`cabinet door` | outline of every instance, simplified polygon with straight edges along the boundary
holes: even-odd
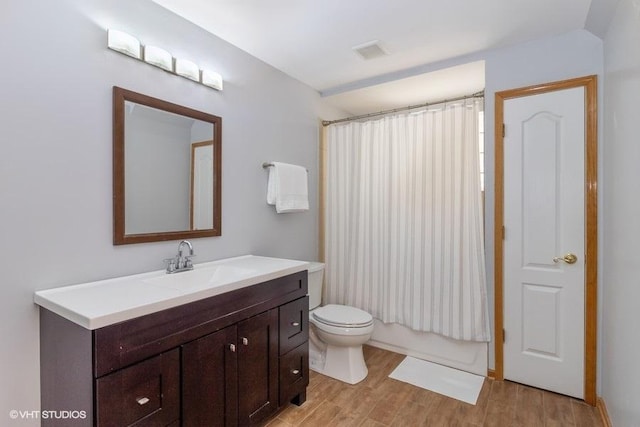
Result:
[[[251,425],[259,423],[275,412],[278,407],[278,309],[273,309],[267,312],[260,314],[238,323],[238,352],[239,414],[239,425]]]
[[[182,385],[183,427],[221,426],[237,426],[238,420],[237,356],[236,326],[231,326],[182,346]]]
[[[112,426],[116,427],[133,426],[166,426],[179,418],[179,353],[176,349],[131,366],[96,380],[96,412],[97,416],[96,425],[100,427]]]

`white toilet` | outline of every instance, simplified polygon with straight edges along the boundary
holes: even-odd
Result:
[[[373,318],[369,313],[354,307],[332,304],[320,307],[321,302],[324,264],[314,262],[309,264],[308,273],[309,310],[310,329],[309,327],[310,342],[309,357],[310,369],[350,384],[355,384],[361,381],[367,376],[368,370],[363,357],[362,345],[369,340],[373,331]]]

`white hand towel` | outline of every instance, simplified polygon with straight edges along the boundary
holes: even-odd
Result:
[[[277,213],[284,213],[305,211],[309,209],[308,196],[307,171],[304,167],[278,162],[273,162],[273,166],[269,168],[269,177],[267,193],[267,203],[271,205],[275,205]]]

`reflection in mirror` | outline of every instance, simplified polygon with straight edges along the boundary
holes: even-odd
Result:
[[[213,150],[213,141],[204,141],[191,144],[191,165],[190,170],[191,180],[190,184],[191,194],[191,203],[190,228],[193,230],[209,229],[213,227],[213,202],[212,198],[213,194],[213,159],[214,155]]]
[[[219,117],[193,110],[123,89],[114,87],[114,244],[122,244],[220,235],[220,211],[221,121]]]
[[[213,135],[213,124],[134,103],[125,100],[125,234],[153,233],[159,231],[178,231],[191,229],[191,211],[190,195],[193,191],[191,187],[193,145]],[[204,159],[199,160],[200,168],[209,173],[207,181],[212,185],[213,169],[213,153],[211,149],[211,155]],[[208,198],[204,191],[214,191],[210,185],[197,195],[208,199],[212,203],[212,193]],[[212,228],[212,217],[206,221],[207,227],[200,226],[199,229]],[[212,215],[212,205],[206,213]],[[205,161],[211,162],[208,166],[201,164]]]

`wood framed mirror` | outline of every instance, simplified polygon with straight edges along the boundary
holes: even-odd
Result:
[[[216,236],[221,236],[221,151],[222,119],[216,116],[114,86],[113,91],[113,189],[114,229],[113,240],[115,245]]]

